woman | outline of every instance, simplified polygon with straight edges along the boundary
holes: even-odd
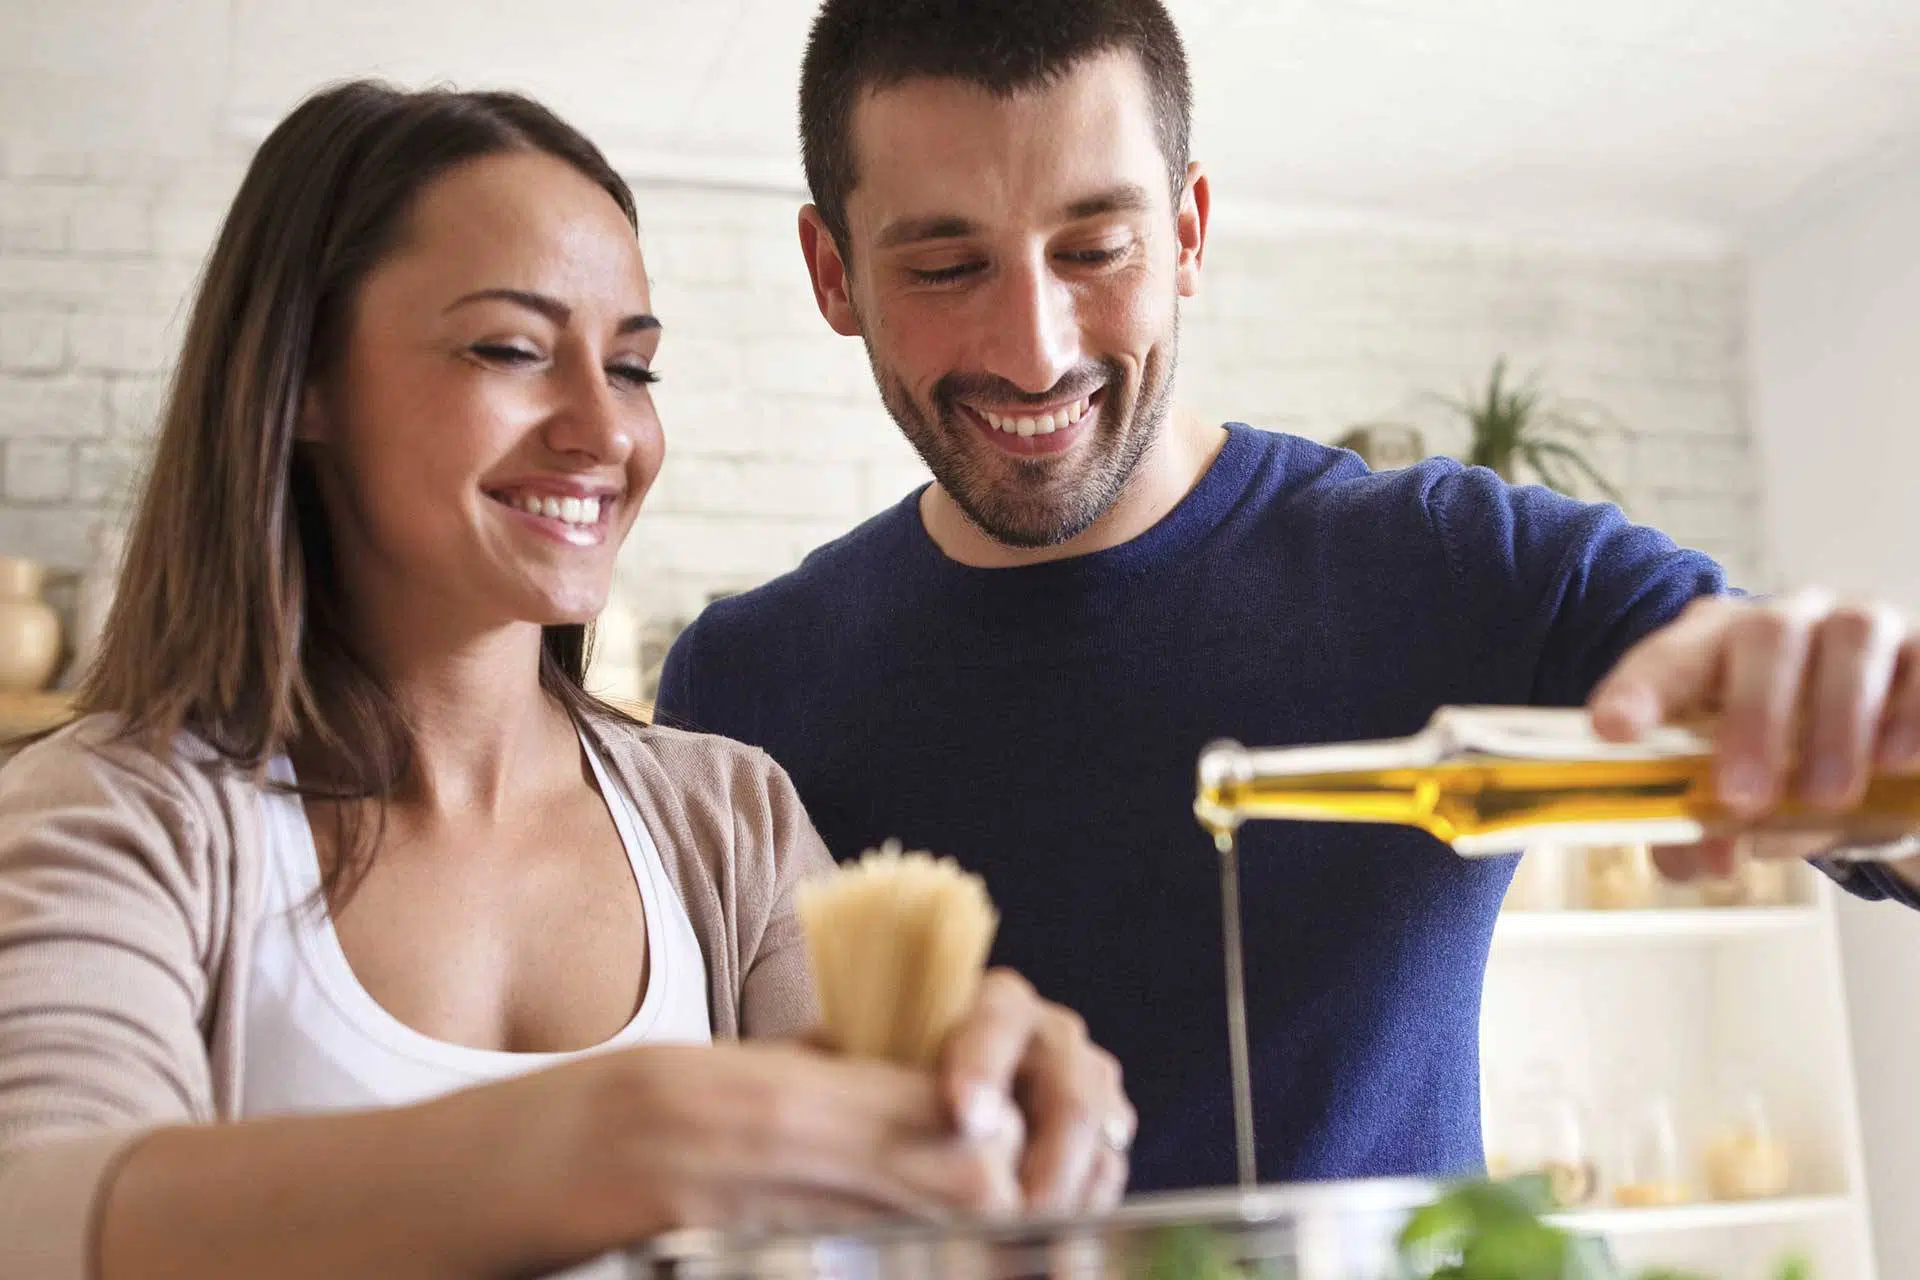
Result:
[[[310,99],[272,134],[253,161],[205,272],[100,656],[82,691],[80,723],[24,751],[0,777],[0,1253],[10,1277],[481,1275],[551,1270],[678,1224],[797,1224],[846,1215],[1100,1206],[1118,1198],[1132,1121],[1112,1067],[1071,1017],[996,974],[935,1075],[833,1059],[800,1043],[708,1044],[804,1033],[813,1011],[791,890],[828,860],[781,771],[752,749],[630,722],[582,693],[585,628],[609,592],[616,553],[660,465],[664,445],[649,394],[656,343],[630,193],[588,142],[535,104],[507,94],[409,94],[353,83]]]

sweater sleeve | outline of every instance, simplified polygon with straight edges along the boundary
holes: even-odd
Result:
[[[22,752],[0,775],[0,1254],[6,1275],[24,1280],[82,1280],[90,1273],[92,1237],[99,1199],[119,1156],[136,1135],[162,1124],[213,1119],[211,1072],[199,1021],[206,1006],[213,912],[207,839],[182,788],[159,761],[132,748],[87,743],[77,728]]]
[[[833,865],[785,773],[764,751],[721,737],[655,725],[634,732],[616,727],[603,735],[610,759],[659,844],[661,855],[700,941],[707,964],[713,1029],[716,1038],[787,1036],[812,1028],[817,1016],[803,935],[794,907],[794,890],[803,881]]]
[[[752,955],[742,955],[741,1015],[743,1034],[757,1038],[793,1035],[812,1029],[819,1015],[803,929],[795,907],[795,892],[801,883],[832,868],[833,860],[806,813],[790,779],[768,756],[755,752],[761,764],[762,789],[753,807],[740,816],[754,827],[753,839],[762,842],[767,857],[752,859],[766,867],[766,922]]]
[[[1539,487],[1512,487],[1484,468],[1452,468],[1438,472],[1426,495],[1428,513],[1455,583],[1463,650],[1480,665],[1473,678],[1480,697],[1488,701],[1553,706],[1580,705],[1632,645],[1673,620],[1693,598],[1728,591],[1724,570],[1704,554],[1682,549],[1659,530],[1629,522],[1616,506],[1583,503]]]

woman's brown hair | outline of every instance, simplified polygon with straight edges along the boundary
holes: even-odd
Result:
[[[324,760],[324,778],[302,778],[301,794],[333,801],[373,800],[380,815],[409,769],[413,738],[394,698],[356,651],[336,591],[327,526],[311,464],[294,438],[307,388],[343,350],[358,286],[402,238],[416,197],[436,178],[462,163],[507,151],[542,151],[565,161],[607,191],[638,230],[632,192],[589,140],[536,102],[512,93],[402,90],[357,80],[329,88],[305,100],[264,141],[250,164],[200,280],[98,656],[77,692],[79,711],[115,713],[126,736],[166,751],[182,730],[201,739],[229,766],[258,774],[273,755],[297,746],[304,758]],[[618,713],[584,692],[587,627],[546,626],[538,675],[544,688],[577,715]],[[377,835],[365,837],[355,804],[338,804],[340,827],[323,891],[336,902],[350,893],[368,867]]]

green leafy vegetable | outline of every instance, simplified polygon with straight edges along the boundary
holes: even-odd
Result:
[[[1415,1280],[1625,1280],[1602,1242],[1578,1236],[1543,1220],[1552,1207],[1550,1182],[1543,1174],[1500,1182],[1470,1181],[1457,1184],[1432,1204],[1416,1212],[1403,1229],[1398,1241],[1403,1268]],[[1775,1280],[1815,1280],[1809,1260],[1795,1255],[1780,1262]],[[1669,1269],[1642,1271],[1634,1280],[1705,1280],[1709,1278]]]
[[[1659,1267],[1629,1276],[1618,1268],[1604,1242],[1572,1233],[1547,1219],[1553,1208],[1550,1183],[1543,1174],[1500,1181],[1470,1180],[1455,1184],[1436,1200],[1412,1213],[1396,1240],[1401,1280],[1715,1280],[1693,1273]],[[1286,1280],[1290,1267],[1241,1263],[1230,1234],[1204,1225],[1166,1227],[1155,1234],[1145,1267],[1132,1280]],[[1789,1255],[1777,1265],[1773,1280],[1816,1280],[1811,1262],[1802,1255]]]

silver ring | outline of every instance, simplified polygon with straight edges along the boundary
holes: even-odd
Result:
[[[1101,1125],[1100,1134],[1102,1140],[1115,1154],[1125,1156],[1130,1149],[1133,1138],[1132,1126],[1123,1115],[1115,1113],[1108,1116]]]

